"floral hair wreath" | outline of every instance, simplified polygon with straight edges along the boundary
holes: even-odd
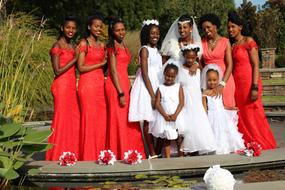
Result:
[[[151,24],[159,26],[159,22],[157,20],[151,19],[153,20],[144,20],[142,26],[143,27],[146,25],[150,25]]]
[[[194,44],[189,44],[185,46],[183,46],[181,47],[181,51],[184,52],[184,51],[188,51],[192,50],[198,53],[200,51],[200,47],[198,45]]]

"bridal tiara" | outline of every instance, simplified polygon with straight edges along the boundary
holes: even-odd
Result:
[[[157,20],[151,19],[153,20],[144,20],[142,26],[143,27],[146,25],[151,25],[149,24],[157,25],[158,27],[159,23]]]
[[[183,21],[178,21],[178,24],[182,25],[188,23],[192,22],[190,21],[192,20],[187,20]]]

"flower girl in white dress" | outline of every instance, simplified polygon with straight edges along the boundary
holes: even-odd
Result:
[[[182,52],[185,59],[184,64],[180,67],[178,80],[183,87],[185,98],[185,113],[187,121],[187,126],[185,129],[184,139],[182,145],[182,151],[186,153],[192,153],[197,152],[201,154],[212,152],[216,150],[216,143],[213,132],[210,126],[210,124],[202,103],[202,94],[200,86],[200,69],[197,69],[196,74],[191,75],[190,68],[193,64],[198,64],[197,62],[198,58],[199,46],[193,44],[182,47]]]
[[[129,121],[133,122],[142,121],[143,123],[143,130],[145,139],[148,146],[149,152],[149,158],[153,158],[157,157],[154,149],[153,138],[151,134],[149,134],[149,122],[154,121],[154,112],[155,94],[159,84],[158,75],[162,69],[162,58],[157,48],[157,44],[159,40],[160,36],[160,32],[159,25],[158,21],[154,20],[144,20],[140,36],[141,46],[142,46],[139,52],[139,56],[141,67],[137,72],[135,80],[130,94]]]
[[[163,84],[159,85],[156,96],[156,101],[155,103],[157,111],[156,114],[155,121],[151,127],[150,126],[150,131],[155,137],[159,137],[164,139],[164,154],[166,158],[169,158],[171,154],[171,142],[177,139],[181,131],[184,131],[185,121],[185,117],[183,113],[184,99],[184,95],[183,90],[180,84],[175,82],[176,77],[178,73],[178,67],[174,64],[170,63],[165,66],[164,72],[164,79],[165,79]],[[177,148],[180,149],[180,147]]]
[[[223,105],[222,97],[212,96],[214,92],[213,90],[217,87],[221,78],[220,72],[220,68],[215,64],[208,64],[203,70],[203,78],[206,80],[207,88],[203,93],[203,102],[204,106],[208,113],[209,121],[214,132],[215,138],[218,145],[219,145],[216,150],[216,154],[228,154],[245,148],[244,144],[244,140],[242,138],[242,134],[238,132],[237,124],[238,122],[238,116],[236,110],[226,110]]]

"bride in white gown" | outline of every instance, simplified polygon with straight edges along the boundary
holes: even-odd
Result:
[[[202,53],[202,47],[201,38],[196,24],[193,18],[187,15],[182,15],[174,21],[167,33],[162,43],[161,51],[163,62],[163,63],[167,63],[168,59],[172,59],[181,66],[183,63],[184,58],[181,52],[181,48],[184,46],[191,44],[195,44],[199,46],[200,50],[198,54],[199,58],[201,57]],[[193,66],[192,70],[196,70],[198,68],[195,66]]]

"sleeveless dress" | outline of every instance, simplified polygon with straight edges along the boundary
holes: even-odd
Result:
[[[238,132],[237,123],[238,125],[238,120],[237,111],[235,110],[225,110],[221,97],[215,98],[217,97],[206,96],[207,100],[208,112],[208,118],[213,131],[215,136],[215,139],[218,145],[216,150],[216,154],[228,154],[245,148],[244,144],[244,140],[242,138],[242,134]]]
[[[197,69],[196,75],[191,76],[186,68],[183,66],[179,69],[178,80],[181,84],[183,88],[184,92],[185,102],[185,115],[187,115],[186,121],[187,125],[185,129],[184,140],[182,144],[182,152],[194,152],[198,151],[201,153],[211,152],[216,150],[216,143],[213,132],[210,125],[207,115],[202,103],[202,94],[200,88],[200,69]]]
[[[250,99],[251,95],[252,77],[252,67],[251,65],[248,51],[249,51],[253,48],[258,48],[256,43],[253,41],[250,42],[233,46],[233,54],[234,68],[233,73],[236,85],[236,90],[235,95],[237,106],[239,109],[239,119],[238,126],[239,130],[243,135],[246,144],[254,141],[260,144],[264,150],[267,149],[272,149],[276,148],[276,142],[273,135],[268,122],[265,116],[261,98],[262,94],[262,83],[259,77],[258,84],[258,99],[253,102]]]
[[[185,122],[185,118],[183,108],[177,117],[177,118],[175,122],[171,121],[166,121],[164,117],[157,111],[155,111],[155,121],[151,123],[149,130],[149,131],[153,136],[158,137],[169,140],[174,140],[178,138],[178,134],[183,134],[184,132]],[[167,114],[174,114],[179,104],[179,94],[180,84],[178,83],[174,83],[176,84],[169,86],[165,86],[164,84],[160,84],[158,88],[161,94],[161,105],[164,110]]]
[[[114,52],[113,48],[107,48],[108,57],[109,56],[114,53],[116,57],[116,64],[117,72],[121,87],[124,93],[125,97],[126,103],[125,107],[120,107],[118,93],[115,87],[111,78],[111,74],[109,69],[107,78],[105,84],[105,88],[107,103],[107,148],[114,152],[118,160],[124,159],[124,152],[127,152],[129,150],[136,150],[140,152],[145,159],[144,145],[142,137],[140,127],[138,122],[128,122],[128,115],[130,96],[129,98],[130,87],[130,83],[128,77],[128,71],[127,73],[128,65],[131,60],[131,54],[127,48],[123,48],[116,46]],[[110,64],[108,67],[110,68]]]
[[[104,75],[102,67],[88,72],[82,73],[81,72],[78,87],[78,93],[80,101],[81,115],[81,122],[80,145],[80,160],[88,161],[92,161],[97,160],[101,150],[105,150],[106,138],[106,105],[104,85]],[[101,63],[104,59],[105,55],[105,51],[104,47],[96,47],[88,45],[83,46],[79,47],[79,52],[86,52],[84,61],[86,65],[90,65],[97,64]]]
[[[54,113],[52,122],[51,127],[52,133],[47,142],[55,145],[47,151],[46,156],[46,160],[55,161],[59,160],[60,155],[64,152],[69,151],[74,153],[78,159],[79,153],[79,141],[80,119],[80,115],[77,95],[76,92],[76,84],[75,65],[70,68],[64,73],[58,76],[56,76],[51,86],[51,89],[54,101]],[[67,49],[55,47],[51,49],[50,54],[59,56],[59,63],[60,67],[64,66],[75,57],[75,53],[74,49]]]
[[[209,49],[207,41],[204,37],[202,40],[203,54],[202,56],[204,61],[206,65],[209,64],[217,64],[222,70],[223,74],[224,74],[226,70],[226,66],[224,60],[226,48],[229,41],[227,38],[223,37],[221,39],[217,41],[216,47],[212,50]],[[229,107],[235,107],[235,101],[234,97],[235,89],[235,83],[232,74],[231,74],[223,90],[223,100],[224,106]]]
[[[131,93],[130,96],[130,104],[129,113],[128,118],[129,116],[129,121],[142,121],[144,120],[149,121],[153,121],[154,119],[154,111],[151,104],[151,98],[148,91],[146,87],[142,76],[141,69],[139,69],[136,74],[136,78],[132,87]],[[158,76],[162,68],[162,60],[161,56],[158,51],[157,48],[153,48],[148,46],[142,46],[148,49],[148,76],[150,80],[150,81],[155,94],[159,84],[159,82]]]

